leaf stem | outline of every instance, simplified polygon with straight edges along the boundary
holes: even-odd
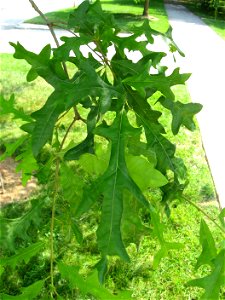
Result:
[[[55,220],[56,202],[58,194],[59,184],[59,175],[60,159],[58,158],[57,157],[56,162],[55,176],[54,179],[55,179],[54,184],[54,191],[52,203],[51,226],[50,224],[50,269],[51,289],[51,298],[54,299],[54,295],[56,292],[56,290],[54,284],[54,263],[55,259],[54,250],[54,228]]]
[[[215,183],[212,173],[212,172],[208,158],[206,152],[203,141],[201,140],[202,147],[205,155],[205,159],[207,163],[210,173],[211,177],[215,192],[216,196],[216,199],[219,206],[219,209],[222,210],[221,204],[219,198],[219,197]]]

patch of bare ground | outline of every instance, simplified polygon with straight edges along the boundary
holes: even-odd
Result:
[[[21,173],[16,173],[15,168],[16,170],[16,162],[11,158],[7,158],[7,159],[1,162],[0,163],[0,206],[17,201],[26,200],[38,189],[37,184],[37,182],[35,178],[33,178],[29,180],[26,186],[23,186],[21,182]]]

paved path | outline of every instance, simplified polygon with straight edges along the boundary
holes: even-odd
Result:
[[[54,41],[49,31],[47,26],[24,24],[23,21],[30,18],[34,17],[38,15],[32,7],[29,0],[0,0],[0,53],[14,53],[14,48],[9,45],[9,41],[15,43],[18,41],[27,49],[34,52],[39,53],[44,46],[49,43],[54,47],[55,45]],[[44,13],[69,7],[71,7],[75,4],[78,4],[80,0],[36,0],[34,1],[40,9]],[[56,34],[58,38],[63,35],[70,35],[64,31],[60,30],[56,30]]]
[[[204,145],[219,197],[222,207],[225,207],[225,143],[224,139],[225,121],[225,42],[219,37],[197,17],[180,5],[166,4],[166,7],[170,22],[173,28],[173,36],[176,42],[179,46],[186,54],[186,58],[177,57],[177,62],[178,66],[182,66],[182,71],[194,74],[188,82],[188,86],[193,102],[197,102],[202,103],[204,107],[198,118]],[[7,43],[11,41],[15,42],[20,41],[23,46],[31,51],[39,52],[48,42],[55,46],[54,42],[47,28],[42,26],[33,26],[21,24],[23,20],[37,15],[33,10],[28,0],[1,0],[0,5],[1,28],[0,29],[0,52],[13,53],[13,48]],[[44,12],[52,11],[58,9],[73,6],[73,0],[56,0],[52,1],[40,0],[35,1],[40,8]],[[157,50],[165,51],[165,46],[163,49],[162,41],[157,41]],[[58,37],[65,35],[65,31],[56,30]],[[136,54],[132,53],[134,60]]]
[[[170,23],[173,28],[173,38],[186,55],[185,59],[179,59],[178,64],[182,65],[183,70],[192,73],[192,75],[188,82],[188,88],[193,102],[198,102],[203,104],[203,109],[197,116],[202,136],[203,143],[210,166],[221,205],[221,207],[225,207],[225,41],[221,38],[198,18],[184,7],[180,5],[166,4],[166,7]]]

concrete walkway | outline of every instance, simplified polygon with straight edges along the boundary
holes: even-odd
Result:
[[[181,65],[185,72],[191,72],[192,76],[188,81],[188,88],[193,102],[198,102],[203,104],[203,109],[197,116],[202,136],[203,143],[215,184],[221,207],[225,207],[225,116],[225,41],[221,38],[198,18],[184,7],[180,5],[166,4],[166,8],[171,26],[173,27],[173,38],[186,55],[185,59],[178,58],[178,65]]]
[[[219,37],[196,16],[180,5],[166,4],[169,20],[173,28],[173,36],[175,41],[186,55],[185,59],[177,56],[177,65],[180,66],[183,72],[191,72],[192,75],[188,82],[188,87],[193,102],[198,102],[203,104],[203,110],[198,115],[198,120],[202,135],[203,142],[214,180],[219,198],[222,207],[225,207],[225,140],[224,142],[225,119],[225,42]],[[28,0],[2,0],[0,3],[0,38],[0,53],[13,53],[14,49],[9,45],[9,41],[15,42],[19,41],[28,50],[38,53],[48,42],[55,48],[55,44],[49,31],[46,26],[34,26],[23,24],[22,21],[37,15],[31,6]],[[52,1],[40,0],[35,0],[35,2],[43,12],[53,11],[57,9],[62,9],[66,7],[70,7],[74,4],[74,0],[56,0]],[[160,40],[153,46],[162,51],[166,51],[164,46]],[[61,30],[55,30],[58,37],[69,34]],[[169,56],[168,64],[171,64],[171,56]],[[138,59],[133,52],[133,59]]]
[[[22,22],[27,19],[32,18],[38,15],[33,8],[28,0],[1,0],[0,5],[0,53],[14,53],[14,48],[8,44],[12,42],[16,43],[18,41],[27,49],[34,52],[39,53],[40,51],[45,45],[50,43],[55,48],[55,43],[49,31],[47,26],[36,25],[26,24]],[[74,6],[74,4],[78,5],[80,0],[36,0],[34,1],[42,12],[45,13]],[[62,30],[55,30],[58,39],[63,35],[71,35],[66,32]]]

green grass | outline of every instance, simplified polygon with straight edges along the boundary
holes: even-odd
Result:
[[[133,0],[105,0],[100,2],[104,10],[112,13],[117,21],[120,27],[126,31],[130,27],[134,25],[140,25],[143,21],[142,15],[143,9],[143,4],[135,4]],[[166,32],[169,26],[167,16],[164,7],[163,0],[152,0],[150,10],[149,9],[151,27],[156,30],[163,32]],[[49,21],[57,25],[64,27],[68,20],[69,15],[73,8],[51,12],[46,14]],[[37,18],[30,19],[26,21],[27,23],[38,24],[44,24],[42,17],[35,17]]]
[[[195,1],[191,0],[184,0],[179,2],[184,5],[195,14],[200,17],[203,22],[205,23],[213,30],[222,38],[225,40],[225,21],[224,17],[220,16],[219,15],[217,19],[215,19],[213,10],[208,12],[208,13],[201,11],[199,7],[197,6]]]
[[[11,94],[14,94],[17,101],[18,107],[19,107],[28,112],[31,112],[40,108],[52,90],[52,89],[43,79],[39,78],[34,82],[28,83],[26,80],[26,75],[30,68],[28,64],[23,60],[15,60],[11,54],[0,54],[1,67],[0,84],[0,93],[3,93],[7,100]],[[5,140],[11,140],[17,138],[21,134],[21,130],[19,128],[20,121],[16,120],[12,122],[8,123],[7,121],[7,117],[2,117],[0,124],[0,146]]]
[[[225,21],[223,20],[216,20],[212,18],[208,18],[204,16],[201,16],[201,19],[210,27],[221,37],[225,40]]]
[[[143,11],[143,4],[136,4],[131,0],[106,0],[101,2],[104,10],[108,11],[113,13],[119,25],[125,30],[134,25],[140,25],[143,20],[141,16]],[[191,11],[197,15],[210,27],[221,37],[225,40],[225,21],[222,17],[215,19],[212,13],[208,14],[201,12],[199,8],[196,5],[194,1],[184,0],[179,2],[188,7]],[[150,17],[150,23],[153,29],[164,32],[168,29],[168,21],[166,12],[162,1],[152,0],[150,3],[150,7],[149,11]],[[66,9],[52,12],[46,14],[49,21],[60,26],[64,27],[68,19],[69,15],[73,8]],[[43,21],[41,17],[35,17],[37,18],[30,19],[26,21],[27,23],[38,24],[43,24]]]
[[[202,267],[196,272],[195,267],[196,261],[201,249],[198,239],[200,222],[202,216],[200,212],[188,204],[183,203],[176,207],[172,208],[171,218],[169,220],[164,217],[165,233],[166,240],[172,242],[178,242],[183,245],[182,250],[169,251],[168,257],[162,259],[161,263],[155,271],[152,266],[153,257],[159,248],[158,242],[151,233],[141,241],[138,252],[135,246],[131,244],[127,249],[131,259],[131,263],[125,263],[117,258],[112,258],[109,267],[110,271],[106,277],[106,287],[113,292],[117,292],[124,289],[131,290],[134,297],[139,300],[143,300],[158,299],[163,300],[200,299],[203,290],[196,288],[186,288],[186,282],[198,276],[207,276],[208,267]],[[91,230],[90,226],[86,227],[88,220],[83,218],[82,228],[84,232],[85,239],[82,245],[78,244],[75,239],[69,240],[68,227],[62,228],[57,227],[57,246],[62,252],[67,249],[67,253],[63,258],[63,263],[80,266],[80,271],[84,276],[91,272],[94,264],[99,260],[99,257],[95,241],[95,225],[92,221]],[[36,280],[47,277],[49,272],[48,257],[47,253],[41,253],[28,263],[20,263],[15,270],[7,268],[3,275],[0,285],[0,290],[6,293],[18,293],[18,286],[26,286],[32,283],[32,280]],[[9,219],[20,217],[28,203],[24,203],[9,204],[2,211],[3,215]],[[76,298],[71,296],[67,284],[60,280],[59,282],[60,294],[64,295],[64,299],[72,300],[74,299],[85,300],[94,298],[81,296]],[[208,204],[203,207],[205,212],[216,218],[218,211],[214,205]],[[217,244],[221,242],[222,237],[219,231],[208,221]],[[48,229],[44,225],[39,234],[42,241],[48,242]],[[44,207],[42,213],[48,218],[48,212]],[[44,192],[37,201],[41,200],[45,197]],[[40,299],[44,299],[46,290]],[[33,233],[33,238],[37,238],[35,235],[35,229]],[[65,236],[68,238],[67,243],[65,243]]]

